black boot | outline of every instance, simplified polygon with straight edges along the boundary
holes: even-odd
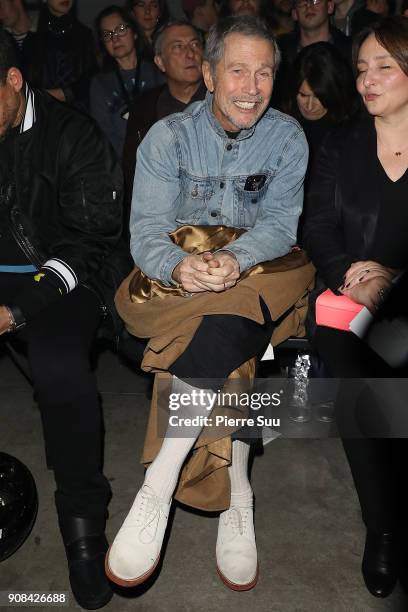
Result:
[[[396,584],[398,576],[397,557],[395,535],[390,533],[384,533],[378,534],[367,529],[366,541],[362,565],[362,571],[365,583],[370,593],[376,597],[384,598],[391,594]]]
[[[91,610],[101,608],[109,602],[113,595],[110,584],[105,574],[104,567],[104,558],[109,546],[105,536],[105,520],[99,520],[68,516],[58,518],[67,556],[71,589],[78,604],[83,608]]]

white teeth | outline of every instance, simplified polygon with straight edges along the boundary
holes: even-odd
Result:
[[[247,102],[235,101],[235,106],[236,104],[239,108],[246,109],[253,109],[255,106],[255,102]]]

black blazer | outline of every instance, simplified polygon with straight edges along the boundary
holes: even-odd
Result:
[[[318,276],[324,281],[325,285],[334,291],[343,284],[343,276],[354,261],[369,259],[375,237],[380,205],[378,179],[377,142],[373,118],[365,116],[331,132],[322,144],[311,170],[308,192],[305,201],[305,223],[303,233],[303,245],[316,267]]]

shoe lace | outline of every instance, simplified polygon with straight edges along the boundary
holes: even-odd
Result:
[[[227,516],[227,520],[231,525],[234,534],[238,533],[242,536],[246,531],[248,524],[249,512],[249,508],[242,508],[234,506],[228,510]]]
[[[166,504],[155,494],[151,488],[146,485],[144,485],[141,490],[140,495],[139,512],[135,518],[134,524],[138,525],[142,525],[138,535],[140,543],[149,544],[155,539],[160,518],[164,513]],[[147,538],[143,537],[147,534]]]

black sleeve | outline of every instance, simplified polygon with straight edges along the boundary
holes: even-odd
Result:
[[[336,142],[336,132],[325,139],[313,164],[305,204],[305,219],[303,233],[304,245],[317,270],[317,274],[322,278],[327,286],[334,291],[343,284],[343,277],[353,261],[345,251],[339,213],[336,209],[336,193],[339,186],[337,172],[339,166],[340,156],[339,147]]]
[[[48,259],[34,276],[32,285],[14,299],[14,305],[21,309],[27,320],[48,305],[71,291],[80,283],[91,283],[119,241],[122,231],[123,199],[123,181],[121,169],[111,148],[95,124],[85,118],[80,120],[76,117],[77,124],[66,123],[59,147],[59,164],[57,182],[56,201],[49,205],[58,207],[58,223],[61,230],[58,238],[50,237],[50,247],[48,251]]]

